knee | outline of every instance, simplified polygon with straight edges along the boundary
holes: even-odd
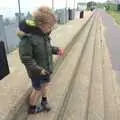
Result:
[[[48,83],[44,83],[46,84],[41,85],[41,88],[45,88],[48,87]]]
[[[34,90],[35,94],[41,94],[41,90],[40,89],[36,89]]]

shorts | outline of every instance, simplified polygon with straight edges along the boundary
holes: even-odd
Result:
[[[50,75],[45,75],[43,76],[42,76],[31,78],[32,83],[32,87],[36,90],[40,90],[42,85],[43,85],[50,82]]]

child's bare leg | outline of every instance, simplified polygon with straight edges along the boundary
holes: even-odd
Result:
[[[47,97],[47,90],[48,84],[47,83],[43,85],[42,84],[41,91],[41,96],[43,97]]]
[[[51,108],[48,103],[47,98],[47,90],[48,84],[43,84],[45,85],[42,85],[41,89],[41,93],[42,99],[41,104],[44,108],[46,111],[50,111],[51,109]]]
[[[37,103],[40,97],[41,93],[41,91],[39,90],[33,90],[29,98],[29,106],[28,113],[33,114],[34,113],[38,113],[42,111],[42,109],[41,108],[36,106]]]
[[[40,97],[41,93],[41,91],[39,90],[33,90],[29,98],[29,104],[35,106],[37,103]]]

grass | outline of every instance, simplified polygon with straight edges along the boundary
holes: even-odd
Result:
[[[109,14],[115,19],[116,23],[120,25],[120,12],[114,11],[108,11]]]
[[[110,3],[108,4],[99,4],[101,3],[97,4],[98,9],[99,8],[103,8],[106,7],[107,12],[115,19],[116,23],[120,25],[120,11],[117,11],[117,5],[115,4]]]

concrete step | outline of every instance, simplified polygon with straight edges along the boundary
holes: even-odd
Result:
[[[90,56],[88,56],[92,54],[92,42],[91,37],[89,39],[91,43],[88,44],[88,46],[85,51],[80,64],[79,70],[77,74],[75,80],[74,78],[75,83],[71,92],[70,97],[66,102],[67,105],[65,106],[64,111],[56,120],[120,120],[120,89],[117,84],[115,72],[112,68],[112,66],[110,58],[110,54],[106,44],[106,41],[103,36],[104,33],[102,29],[102,25],[100,15],[99,18],[97,27],[97,31],[93,33],[91,31],[91,36],[93,35],[96,36],[96,41],[94,53],[93,58]]]
[[[99,15],[99,19],[97,25],[93,27],[94,29],[92,33],[91,31],[91,37],[89,37],[89,40],[80,63],[79,69],[77,74],[72,83],[72,90],[69,91],[69,97],[65,100],[61,110],[61,113],[54,119],[57,120],[106,120],[119,120],[120,118],[120,113],[119,115],[120,109],[120,98],[119,100],[120,93],[120,89],[117,84],[115,72],[113,71],[110,59],[110,55],[107,47],[105,39],[103,37],[103,33],[104,35],[102,28],[101,18]],[[92,36],[95,36],[96,41],[94,46],[94,42],[94,41]],[[93,49],[94,47],[95,47],[94,52]]]
[[[104,120],[104,101],[103,84],[103,72],[102,68],[103,58],[103,53],[101,37],[102,33],[101,35],[101,28],[100,30],[101,26],[100,19],[101,18],[99,15],[99,17],[96,33],[96,40],[95,51],[93,63],[92,69],[91,84],[89,93],[88,104],[87,119],[90,120]]]
[[[78,64],[81,58],[89,36],[88,35],[89,32],[92,26],[93,26],[94,18],[89,22],[89,23],[83,30],[80,35],[79,37],[78,35],[77,41],[70,51],[67,56],[64,60],[62,64],[56,73],[52,80],[51,87],[50,87],[48,95],[53,109],[51,112],[47,113],[43,113],[35,115],[29,115],[27,120],[49,120],[47,119],[51,120],[56,119],[59,114],[61,110],[61,107],[63,107],[64,99],[66,98],[66,94],[68,91],[70,85],[73,80],[74,76],[75,76],[78,69]]]
[[[71,92],[70,98],[67,102],[67,106],[64,113],[57,119],[55,120],[86,120],[87,118],[88,107],[89,103],[88,102],[89,98],[89,94],[91,86],[91,73],[93,61],[94,56],[95,46],[96,37],[95,37],[97,33],[96,30],[98,26],[97,25],[97,19],[99,18],[96,18],[96,19],[93,26],[92,30],[90,31],[90,35],[88,39],[88,44],[87,42],[86,49],[84,51],[83,56],[80,62],[78,72],[75,78],[74,79],[74,83],[73,90]]]

